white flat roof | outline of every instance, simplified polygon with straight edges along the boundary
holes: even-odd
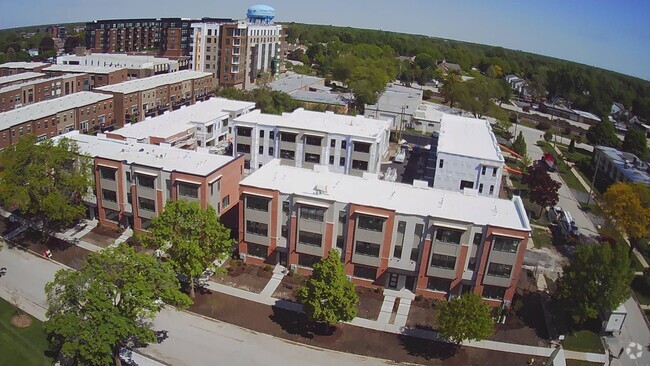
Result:
[[[393,113],[403,113],[409,115],[414,113],[422,100],[422,90],[390,83],[387,87],[385,92],[380,97],[377,104],[373,105],[365,105],[366,113],[378,110],[379,111],[385,111]],[[404,105],[404,110],[401,109]]]
[[[130,142],[107,138],[102,135],[96,136],[81,134],[77,131],[72,131],[65,134],[54,137],[55,141],[62,137],[67,137],[77,142],[81,152],[93,157],[97,157],[149,167],[161,169],[165,171],[175,171],[202,176],[206,176],[237,158],[235,157],[211,154],[200,151],[188,150],[134,142]]]
[[[111,67],[95,66],[73,65],[53,65],[42,70],[45,72],[66,72],[83,73],[104,74],[108,74],[108,73],[126,69],[125,67]]]
[[[46,74],[42,73],[30,72],[25,72],[23,73],[6,76],[0,77],[0,85],[17,82],[23,80],[46,77]]]
[[[130,138],[141,139],[149,137],[155,137],[166,138],[177,134],[187,130],[194,126],[192,122],[204,123],[213,120],[228,117],[230,112],[246,109],[253,109],[256,103],[231,100],[220,98],[212,98],[206,101],[197,103],[171,112],[130,125],[121,128],[110,133]]]
[[[33,69],[33,68],[42,66],[49,65],[48,63],[38,62],[9,62],[1,64],[0,63],[0,68],[23,69],[21,68],[28,69]]]
[[[278,79],[274,81],[269,85],[271,89],[281,91],[290,94],[295,91],[303,88],[308,87],[321,82],[325,82],[323,78],[313,76],[298,74],[291,74],[284,77]]]
[[[385,131],[390,131],[390,122],[386,121],[369,118],[359,115],[355,116],[336,114],[332,112],[323,112],[307,111],[300,108],[290,113],[284,113],[280,115],[265,114],[257,110],[234,119],[234,124],[239,125],[255,125],[276,126],[280,128],[286,128],[305,131],[314,131],[348,136],[370,138],[374,139],[379,137]]]
[[[150,68],[154,65],[176,63],[178,62],[167,58],[160,58],[152,56],[142,55],[113,54],[105,53],[99,53],[79,56],[75,55],[66,55],[57,57],[57,64],[62,65],[64,61],[76,61],[80,63],[80,65],[87,66],[119,67],[140,68]]]
[[[152,76],[146,78],[128,81],[117,84],[109,85],[95,89],[98,90],[126,94],[155,88],[161,86],[213,75],[212,73],[186,70],[176,72]]]
[[[43,78],[33,79],[26,81],[22,83],[9,85],[8,86],[0,87],[0,94],[8,91],[21,89],[23,87],[47,81],[56,82],[68,77],[80,75],[78,74],[63,74],[58,76],[50,78]]]
[[[64,111],[74,108],[91,104],[106,100],[111,99],[111,95],[106,94],[82,91],[53,99],[32,104],[10,111],[0,113],[0,131],[29,121],[46,117]]]
[[[504,162],[505,160],[502,154],[495,136],[488,121],[480,119],[444,114],[442,120],[438,143],[437,151],[444,153],[470,157],[487,160]]]
[[[461,193],[431,188],[418,188],[410,185],[380,180],[375,177],[358,177],[330,172],[324,167],[318,167],[320,171],[280,165],[279,159],[275,159],[260,168],[240,182],[241,185],[278,191],[285,194],[294,194],[319,200],[327,200],[393,210],[397,213],[461,221],[481,225],[490,225],[504,228],[529,231],[530,227],[521,199],[516,196],[511,201],[492,197],[465,195]],[[317,187],[326,189],[326,193],[318,193]]]

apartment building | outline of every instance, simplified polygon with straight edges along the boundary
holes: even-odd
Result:
[[[61,136],[76,141],[82,153],[92,157],[94,161],[95,187],[95,197],[89,197],[86,202],[91,208],[90,213],[96,214],[101,224],[110,227],[131,227],[138,231],[146,230],[151,225],[151,220],[164,210],[164,204],[170,200],[198,201],[204,209],[211,205],[221,216],[236,215],[238,210],[231,210],[238,205],[238,186],[243,173],[243,158],[210,154],[205,150],[193,151],[108,138],[101,133],[96,136],[82,135],[76,130]]]
[[[21,137],[28,134],[35,134],[41,140],[75,130],[80,130],[84,132],[92,132],[112,126],[114,122],[114,104],[112,95],[82,91],[76,93],[32,104],[9,111],[0,113],[0,149],[4,148],[13,144]]]
[[[327,165],[332,172],[361,176],[365,173],[378,174],[383,156],[387,154],[391,124],[387,121],[371,119],[360,116],[339,115],[332,112],[321,112],[307,111],[301,108],[293,112],[280,115],[265,114],[257,110],[234,119],[234,152],[244,154],[246,172],[252,172],[274,159],[279,158],[282,164],[311,169],[315,164]]]
[[[191,53],[192,37],[191,24],[197,22],[221,21],[220,19],[210,18],[197,19],[181,18],[143,18],[137,19],[97,20],[86,23],[86,46],[91,52],[104,53],[118,53],[144,51],[151,52],[158,56],[169,57],[176,57],[187,56]]]
[[[612,184],[617,182],[632,183],[636,183],[650,185],[650,164],[641,160],[640,158],[633,154],[621,151],[611,147],[601,146],[595,146],[592,158],[592,166],[599,171],[599,179],[604,179],[607,183]]]
[[[167,58],[144,55],[112,54],[105,53],[91,54],[87,54],[80,52],[80,54],[57,56],[57,65],[76,65],[90,67],[98,66],[101,67],[124,68],[128,68],[128,79],[134,79],[148,77],[154,75],[169,73],[179,71],[181,66],[181,62]]]
[[[90,85],[91,89],[108,85],[118,84],[128,80],[128,69],[123,67],[84,66],[82,65],[53,65],[41,70],[51,77],[60,75],[74,73],[90,75]]]
[[[244,89],[247,80],[246,75],[246,69],[245,65],[248,58],[247,54],[248,34],[245,21],[240,21],[235,23],[223,24],[221,31],[220,50],[220,56],[218,65],[219,85],[226,87],[232,87],[240,89]]]
[[[42,79],[36,79],[19,84],[2,87],[0,87],[0,112],[3,112],[18,108],[34,103],[67,95],[81,91],[88,91],[90,88],[90,79],[89,75],[83,74],[66,74],[57,77]]]
[[[43,73],[29,72],[24,72],[24,73],[8,75],[6,76],[0,76],[0,87],[4,87],[6,86],[18,84],[32,80],[44,78],[47,76]]]
[[[171,112],[166,112],[158,117],[148,118],[141,122],[134,124],[128,124],[117,130],[107,133],[108,137],[126,140],[133,139],[139,142],[153,144],[167,143],[174,147],[193,149],[197,147],[212,147],[221,142],[226,142],[232,128],[232,120],[253,110],[256,103],[231,100],[214,97],[202,102],[198,100],[196,104],[189,106],[183,106],[179,109]]]
[[[37,62],[8,62],[6,63],[0,64],[0,76],[6,76],[24,73],[29,72],[40,72],[46,67],[51,65],[47,63]]]
[[[311,170],[282,165],[281,160],[273,160],[240,182],[239,229],[239,254],[248,264],[279,263],[304,274],[309,274],[314,264],[334,248],[340,253],[348,275],[355,284],[401,290],[406,289],[423,296],[441,299],[467,292],[477,293],[494,307],[512,300],[520,273],[527,241],[531,230],[522,201],[517,195],[511,200],[479,196],[471,192],[460,193],[428,188],[426,182],[416,181],[412,186],[379,180],[374,176],[357,177],[329,172],[325,166],[319,166]]]
[[[220,44],[221,28],[224,23],[215,22],[203,23],[194,23],[191,25],[193,33],[193,39],[191,55],[191,69],[196,71],[209,72],[213,73],[218,80],[219,76]]]
[[[189,105],[194,104],[196,100],[205,100],[212,94],[216,86],[213,74],[195,71],[185,70],[173,73],[157,75],[142,79],[134,80],[112,85],[96,88],[97,92],[110,94],[115,96],[115,113],[118,127],[120,127],[129,122],[138,122],[143,120],[147,117],[152,117],[162,114],[166,111],[178,109],[183,105]]]
[[[503,171],[505,167],[505,161],[489,122],[485,120],[465,117],[455,115],[443,114],[438,139],[435,164],[433,167],[427,166],[428,169],[433,169],[433,187],[453,191],[461,192],[465,189],[477,190],[478,195],[498,197]]]

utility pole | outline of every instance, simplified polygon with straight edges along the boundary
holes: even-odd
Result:
[[[587,205],[589,205],[593,192],[593,190],[597,174],[599,166],[600,159],[600,155],[597,156],[597,161],[590,187],[590,189],[588,197]],[[594,153],[596,152],[595,150]]]

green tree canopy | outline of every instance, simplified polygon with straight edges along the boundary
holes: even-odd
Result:
[[[48,305],[47,315],[49,320],[44,324],[52,347],[66,359],[82,365],[105,365],[113,363],[119,365],[119,350],[124,347],[128,348],[134,344],[144,344],[156,342],[156,337],[152,325],[153,316],[165,306],[160,300],[181,308],[187,307],[191,302],[187,296],[180,292],[178,280],[170,266],[165,263],[160,263],[152,256],[136,253],[133,248],[122,245],[91,254],[78,271],[61,269],[57,272],[53,282],[48,283],[45,288]]]
[[[615,309],[630,296],[630,284],[633,278],[634,274],[626,248],[621,245],[611,245],[606,244],[581,245],[576,247],[573,260],[564,268],[561,276],[558,281],[556,297],[564,307],[571,318],[578,325],[589,319],[597,318],[599,310],[607,313]]]
[[[597,145],[614,147],[618,147],[620,141],[616,135],[614,126],[608,119],[603,119],[602,121],[590,127],[587,132],[586,135],[588,142],[592,145]]]
[[[491,308],[477,294],[471,293],[467,293],[446,302],[438,309],[438,320],[440,324],[439,330],[441,336],[459,346],[465,341],[477,341],[484,340],[492,334],[494,322],[491,316]]]
[[[650,156],[647,141],[646,135],[645,131],[639,128],[631,128],[626,132],[622,146],[622,150],[633,154],[637,156],[643,160],[647,160]]]
[[[43,231],[47,234],[54,232],[76,221],[84,216],[86,208],[82,200],[84,196],[90,193],[93,186],[92,173],[90,159],[80,153],[76,142],[63,137],[56,143],[52,140],[46,140],[37,144],[35,135],[28,135],[19,139],[17,143],[4,149],[0,154],[0,163],[3,168],[0,174],[0,198],[6,205],[18,207],[23,214],[35,221],[43,224]]]
[[[522,156],[526,156],[527,154],[527,147],[525,139],[522,132],[520,131],[516,138],[511,147],[513,151]]]
[[[213,261],[226,257],[233,250],[234,241],[230,237],[230,230],[222,225],[216,212],[212,205],[203,210],[198,202],[189,202],[184,200],[168,201],[163,211],[159,216],[154,218],[149,229],[151,235],[147,240],[148,245],[155,248],[165,250],[169,255],[172,268],[179,274],[187,276],[190,290],[190,297],[194,298],[194,280],[200,276],[206,269],[213,267]]]
[[[451,107],[453,108],[455,103],[460,99],[462,91],[461,86],[462,80],[460,75],[455,72],[450,72],[443,76],[442,83],[440,90],[441,93],[445,99],[445,101],[449,101]]]
[[[346,276],[344,264],[340,259],[340,253],[333,249],[327,254],[329,255],[314,265],[312,274],[306,284],[298,290],[298,299],[303,305],[303,309],[311,319],[328,325],[332,325],[342,321],[350,321],[357,315],[357,305],[359,300],[353,284]]]

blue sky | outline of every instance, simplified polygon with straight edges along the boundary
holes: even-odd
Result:
[[[262,3],[275,7],[278,21],[292,21],[308,23],[340,25],[429,35],[439,37],[495,45],[547,55],[601,67],[650,80],[650,0],[492,0],[448,0],[444,1],[432,0],[270,0]],[[0,28],[39,24],[113,18],[178,16],[185,17],[200,17],[204,16],[243,18],[249,3],[239,1],[127,0],[88,0],[28,1],[0,0]]]

